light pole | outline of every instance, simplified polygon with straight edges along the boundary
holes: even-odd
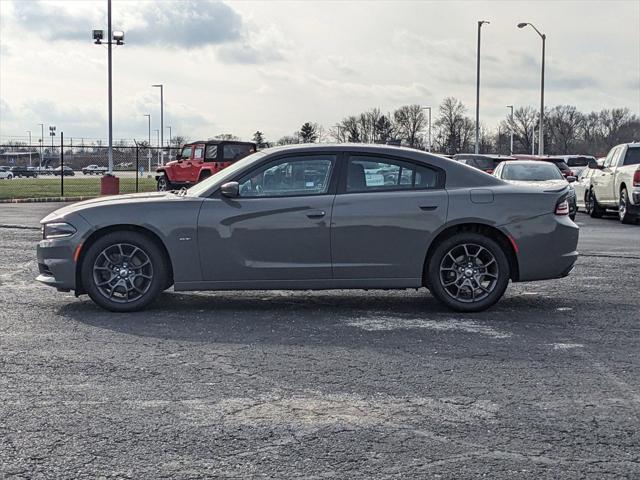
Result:
[[[32,142],[31,135],[31,130],[26,130],[28,134],[29,138],[29,165],[31,168],[32,164],[31,149],[31,140]]]
[[[42,166],[43,144],[44,140],[44,124],[42,123],[37,124],[40,126],[41,126],[41,130],[40,149],[40,159],[39,163],[40,169]]]
[[[523,28],[527,26],[531,26],[542,39],[542,53],[541,76],[541,97],[540,116],[539,127],[538,131],[539,141],[538,154],[543,156],[544,152],[544,136],[543,132],[544,118],[544,83],[545,61],[545,51],[546,35],[542,33],[532,24],[527,22],[517,24],[518,28]]]
[[[170,161],[171,159],[171,148],[172,132],[172,128],[171,126],[167,126],[169,127],[165,127],[169,130],[169,137],[167,145],[168,149],[168,157]]]
[[[476,114],[475,137],[475,153],[478,154],[479,152],[479,103],[480,81],[480,56],[481,34],[481,29],[482,25],[486,23],[489,24],[490,22],[482,20],[477,22],[478,23],[477,38],[477,71],[476,94]]]
[[[49,134],[51,138],[51,148],[52,146],[51,152],[51,156],[53,156],[54,148],[54,140],[56,128],[55,126],[49,126]]]
[[[107,0],[107,42],[103,42],[104,30],[93,30],[93,35],[94,43],[98,45],[106,43],[108,47],[108,174],[113,175],[113,155],[112,146],[113,142],[112,127],[112,45],[124,45],[124,32],[120,31],[116,31],[112,32],[111,0]]]
[[[506,107],[510,109],[510,155],[513,155],[513,137],[514,139],[513,132],[513,105],[509,105]]]
[[[161,118],[160,133],[160,137],[161,157],[161,164],[164,165],[162,148],[163,146],[163,133],[164,129],[163,122],[163,84],[155,84],[151,86],[154,87],[159,87],[160,89],[160,114]]]
[[[161,153],[161,131],[158,129],[154,129],[154,133],[155,131],[157,135],[157,142],[159,149],[158,153],[157,154],[157,163],[162,164],[160,163],[161,161],[160,157]]]
[[[341,143],[341,131],[343,127],[340,125],[337,124],[333,127],[337,129],[337,143]]]
[[[151,120],[151,116],[152,115],[148,114],[143,115],[148,118],[148,170],[148,174],[151,175]]]
[[[427,151],[431,153],[431,108],[432,107],[428,106],[426,107],[422,107],[422,110],[428,110],[428,146]]]

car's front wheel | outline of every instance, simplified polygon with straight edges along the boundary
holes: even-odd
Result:
[[[474,312],[481,311],[495,304],[503,295],[507,287],[510,276],[509,263],[502,246],[492,239],[481,234],[470,232],[462,232],[447,238],[437,245],[429,260],[427,272],[427,282],[430,290],[438,299],[452,309],[462,312]]]
[[[157,182],[157,191],[168,191],[172,189],[172,186],[168,179],[167,180],[166,174],[163,174],[158,177]]]
[[[116,312],[127,312],[141,310],[150,304],[164,288],[167,283],[167,261],[160,247],[152,240],[142,233],[127,231],[107,233],[91,245],[84,255],[81,272],[84,289],[95,303],[108,310]]]

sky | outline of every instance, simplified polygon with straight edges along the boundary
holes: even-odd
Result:
[[[172,126],[172,133],[194,140],[228,132],[247,140],[259,129],[270,142],[294,132],[305,122],[317,122],[329,128],[347,116],[376,107],[387,113],[402,105],[415,103],[433,107],[434,118],[443,98],[454,95],[465,103],[472,118],[475,106],[477,21],[489,20],[482,28],[480,117],[483,124],[493,129],[507,113],[506,105],[539,107],[541,40],[532,28],[516,29],[517,22],[530,22],[547,35],[545,105],[570,104],[585,112],[623,106],[640,115],[640,1],[363,1],[227,2],[189,1],[113,1],[113,29],[125,31],[125,44],[113,50],[113,116],[114,138],[146,140],[148,133],[146,114],[152,115],[152,129],[160,129],[159,89],[150,86],[161,82],[164,86],[164,126]],[[92,44],[92,29],[106,29],[106,1],[0,0],[0,140],[27,139],[27,129],[40,136],[39,123],[56,126],[68,138],[107,139],[107,47]]]

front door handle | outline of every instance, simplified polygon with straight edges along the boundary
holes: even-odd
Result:
[[[438,208],[437,206],[430,205],[426,205],[424,206],[420,206],[419,208],[424,211],[432,211]]]
[[[317,218],[321,218],[325,216],[326,214],[327,213],[323,210],[313,210],[306,213],[306,215],[307,217],[312,219]]]

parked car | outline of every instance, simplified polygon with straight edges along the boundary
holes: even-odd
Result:
[[[501,298],[510,280],[518,282],[558,278],[569,274],[577,258],[578,228],[568,217],[567,188],[547,188],[532,184],[516,186],[455,161],[413,149],[375,145],[306,145],[275,148],[257,152],[218,172],[189,190],[114,196],[77,203],[53,212],[42,220],[43,239],[38,245],[39,281],[65,291],[74,290],[77,296],[86,293],[100,306],[113,311],[126,312],[144,308],[173,283],[175,290],[380,288],[397,289],[427,287],[435,297],[452,309],[465,312],[485,310]],[[393,184],[380,171],[395,172]]]
[[[587,214],[590,214],[590,205],[588,197],[590,193],[592,177],[599,170],[590,168],[585,168],[579,174],[576,181],[573,185],[576,195],[576,202],[578,210],[582,208]],[[604,158],[596,160],[596,163],[603,164]]]
[[[0,166],[0,179],[11,179],[13,178],[13,174],[10,169],[10,167],[8,167]]]
[[[39,175],[52,175],[53,173],[53,167],[49,166],[38,166],[40,167],[35,167],[36,171],[38,174]]]
[[[92,164],[82,168],[82,171],[83,175],[101,175],[105,174],[108,170],[108,168],[106,167],[102,167],[95,164]]]
[[[640,143],[627,143],[613,147],[601,165],[594,161],[589,167],[597,170],[592,176],[590,195],[588,197],[591,216],[597,218],[602,216],[607,209],[616,209],[621,223],[634,223],[640,216]]]
[[[246,156],[257,151],[256,143],[233,141],[210,140],[208,141],[198,141],[184,145],[177,159],[157,168],[157,190],[162,191],[191,186],[201,181]]]
[[[10,168],[10,172],[11,172],[14,178],[19,177],[28,177],[35,178],[37,177],[37,173],[36,171],[25,166],[14,166]]]
[[[64,176],[75,176],[75,174],[74,170],[70,167],[65,165],[63,170],[60,166],[59,166],[55,168],[52,170],[52,174],[55,175],[60,176],[62,172],[63,177]]]
[[[574,177],[576,176],[571,168],[566,163],[563,158],[541,155],[514,154],[513,157],[520,160],[542,161],[547,162],[554,163],[561,172],[565,178],[570,177]]]
[[[513,160],[514,157],[502,155],[471,154],[457,154],[452,157],[455,160],[486,172],[487,173],[492,174],[499,163],[506,160]]]
[[[510,183],[518,185],[529,184],[535,184],[548,189],[555,189],[559,191],[567,190],[568,213],[570,218],[574,220],[577,212],[576,193],[571,183],[575,182],[575,177],[569,177],[565,179],[559,169],[551,162],[541,162],[528,160],[514,160],[500,163],[493,175]]]
[[[566,163],[573,173],[573,176],[579,177],[580,173],[584,170],[588,168],[589,162],[597,161],[594,156],[586,155],[556,155],[551,157],[560,159]]]

